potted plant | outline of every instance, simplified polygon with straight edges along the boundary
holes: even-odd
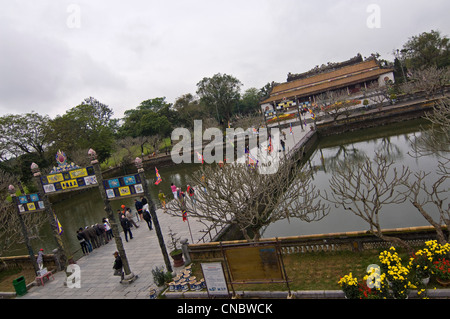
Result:
[[[155,284],[159,287],[163,286],[164,284],[168,284],[172,279],[172,275],[170,272],[166,272],[164,271],[164,267],[159,267],[157,266],[153,269],[152,270],[153,280]]]
[[[357,278],[353,276],[351,272],[347,275],[339,279],[338,284],[339,284],[347,299],[358,299],[360,296],[360,292]]]
[[[436,279],[441,285],[446,286],[450,285],[450,260],[445,258],[441,258],[439,259],[433,263],[433,272],[436,276]]]
[[[170,238],[169,246],[173,250],[169,253],[172,258],[173,258],[174,262],[174,267],[180,267],[184,265],[184,261],[182,251],[178,246],[179,240],[180,242],[180,237],[176,237],[177,234],[172,232],[171,228],[169,226],[169,234],[168,234]]]
[[[421,282],[426,285],[429,281],[431,273],[431,268],[432,264],[431,262],[432,258],[432,253],[427,248],[416,251],[418,252],[414,253],[410,259],[409,268],[413,271],[418,282]]]
[[[393,295],[395,299],[407,299],[408,297],[410,285],[409,278],[409,269],[400,264],[396,266],[392,266],[388,272],[392,279],[390,282]]]

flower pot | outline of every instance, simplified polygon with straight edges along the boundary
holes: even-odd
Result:
[[[445,280],[438,277],[436,279],[440,285],[444,286],[445,287],[449,286],[450,284],[450,280]]]
[[[173,265],[175,266],[173,267],[180,267],[184,265],[185,264],[184,262],[183,255],[180,249],[179,252],[172,254],[172,253],[170,254],[172,258],[174,261]]]

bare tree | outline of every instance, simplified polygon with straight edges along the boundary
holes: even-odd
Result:
[[[388,84],[381,86],[376,82],[373,82],[368,88],[368,94],[369,92],[368,98],[373,102],[374,102],[379,109],[382,107],[384,102],[389,100],[389,88]]]
[[[0,256],[4,255],[6,251],[10,251],[11,247],[15,246],[19,243],[23,243],[24,241],[15,204],[8,200],[8,186],[13,185],[16,179],[12,176],[0,170]],[[42,226],[48,220],[46,214],[42,212],[32,212],[21,215],[30,237],[35,238],[39,238],[39,230]]]
[[[440,92],[444,96],[444,90],[445,86],[449,83],[450,79],[450,68],[438,68],[435,66],[429,66],[431,67],[411,71],[410,81],[411,85],[408,89],[415,91],[424,91],[427,99],[433,98],[436,94]]]
[[[348,210],[368,223],[369,227],[369,232],[383,240],[391,242],[406,247],[409,251],[411,247],[405,242],[399,238],[386,235],[382,232],[380,217],[383,207],[387,205],[400,204],[406,200],[406,195],[402,193],[402,189],[410,174],[409,169],[404,167],[400,170],[393,166],[394,161],[377,151],[373,160],[367,157],[364,161],[354,163],[342,162],[336,168],[330,180],[331,196],[325,191],[324,198],[338,207],[341,206],[346,210]]]
[[[311,172],[298,167],[293,160],[281,160],[277,173],[272,175],[260,174],[256,168],[242,164],[227,164],[222,167],[214,165],[204,167],[200,173],[193,177],[192,185],[196,185],[195,201],[186,199],[182,200],[173,200],[167,206],[170,215],[180,216],[182,210],[186,210],[190,216],[216,223],[236,225],[247,240],[260,240],[260,229],[278,220],[294,218],[299,218],[308,222],[319,220],[328,213],[328,209],[319,199],[319,193],[311,182]]]
[[[410,156],[417,157],[432,155],[438,157],[438,164],[436,168],[437,177],[433,180],[431,180],[430,174],[423,171],[414,174],[415,180],[406,182],[409,189],[408,197],[411,203],[436,230],[438,240],[442,244],[450,241],[449,237],[446,238],[443,228],[450,229],[450,201],[448,195],[450,190],[448,181],[450,177],[450,103],[449,98],[444,98],[435,104],[433,111],[426,114],[425,118],[429,120],[432,124],[431,128],[427,131],[422,131],[420,137],[409,140],[414,151]],[[438,215],[435,219],[430,212],[433,206],[437,210]]]
[[[413,175],[416,179],[412,182],[408,181],[405,185],[409,188],[406,194],[413,205],[431,225],[435,228],[438,241],[443,244],[450,242],[450,238],[445,236],[444,228],[450,229],[450,204],[448,195],[450,190],[448,184],[448,176],[442,176],[430,186],[427,182],[428,173],[421,171]],[[437,220],[433,218],[430,213],[431,207],[429,206],[434,206],[438,212]]]
[[[320,108],[322,112],[329,116],[333,118],[333,121],[336,121],[341,115],[345,115],[347,118],[350,114],[350,110],[353,105],[347,100],[349,96],[347,90],[341,90],[339,91],[328,91],[322,94],[317,97]]]

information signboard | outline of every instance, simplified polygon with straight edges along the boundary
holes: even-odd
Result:
[[[201,263],[201,267],[202,269],[203,275],[207,288],[208,295],[219,296],[229,295],[227,283],[225,277],[222,265],[219,261],[214,263]]]
[[[230,272],[232,283],[270,282],[285,282],[279,258],[277,254],[277,250],[276,246],[249,246],[226,249],[225,251],[226,259]]]

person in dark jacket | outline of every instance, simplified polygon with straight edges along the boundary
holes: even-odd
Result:
[[[123,266],[121,258],[118,252],[119,251],[115,251],[113,255],[114,255],[115,259],[114,263],[113,268],[115,271],[115,275],[118,273],[120,273],[121,279],[121,283],[124,278]]]
[[[123,228],[126,241],[128,242],[128,238],[127,234],[129,233],[130,237],[130,239],[133,239],[133,237],[132,233],[130,229],[131,226],[129,220],[123,215],[122,214],[120,221],[122,228]]]
[[[135,201],[135,207],[138,214],[138,218],[143,219],[143,212],[142,210],[143,206],[142,202],[137,200],[138,199],[133,200]]]
[[[152,231],[152,225],[151,216],[148,209],[149,204],[146,204],[143,208],[143,219],[146,221],[150,231],[151,229]]]
[[[87,226],[84,231],[87,235],[88,238],[92,245],[92,246],[94,249],[100,247],[100,246],[97,239],[97,233],[93,227],[91,226]]]
[[[77,232],[77,238],[79,241],[82,251],[84,255],[88,255],[89,254],[89,250],[86,241],[86,237],[84,233],[83,232],[83,228],[82,230],[81,226]]]

